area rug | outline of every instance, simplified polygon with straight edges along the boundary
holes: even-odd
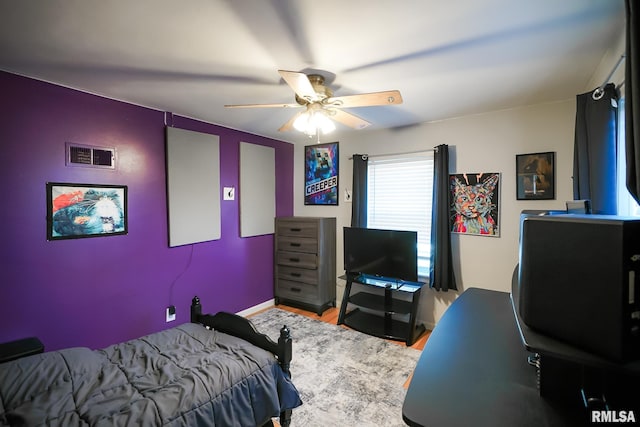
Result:
[[[393,343],[355,331],[274,308],[250,317],[258,330],[277,340],[280,328],[285,324],[290,328],[293,339],[293,359],[291,365],[292,379],[301,395],[303,405],[293,410],[291,426],[405,426],[402,417],[402,405],[406,391],[403,386],[413,371],[421,352],[406,346]]]

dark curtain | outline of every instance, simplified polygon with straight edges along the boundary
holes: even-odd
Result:
[[[610,83],[603,88],[577,96],[577,104],[575,128],[573,179],[573,191],[575,200],[587,199],[591,200],[592,212],[596,214],[617,214],[616,187],[616,134],[617,112],[617,93],[614,85]]]
[[[368,164],[368,156],[366,155],[355,154],[352,156],[353,162],[353,173],[352,196],[352,208],[351,227],[367,227],[367,186]]]
[[[451,235],[449,191],[449,159],[448,146],[443,144],[435,147],[434,158],[433,199],[431,226],[431,257],[429,277],[429,286],[439,291],[457,290],[456,282],[453,269],[451,242]]]
[[[640,202],[640,82],[639,78],[640,74],[640,38],[638,26],[638,0],[626,0],[626,56],[625,79],[625,137],[627,172],[626,180],[628,190],[639,204]]]

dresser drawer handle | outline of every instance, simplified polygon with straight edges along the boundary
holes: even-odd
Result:
[[[293,287],[289,289],[292,291],[295,292],[301,292],[301,290],[302,289]]]
[[[290,231],[293,232],[299,232],[303,230],[300,228],[290,228]]]
[[[300,262],[300,259],[298,258],[289,258],[289,261],[292,262]]]
[[[295,247],[299,247],[302,245],[299,243],[290,243],[290,246]]]
[[[293,272],[289,274],[293,277],[301,277],[301,274],[299,273],[293,273]]]

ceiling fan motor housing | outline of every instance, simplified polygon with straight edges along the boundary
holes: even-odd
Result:
[[[320,102],[333,96],[333,91],[328,87],[324,85],[325,79],[322,75],[316,74],[310,74],[307,76],[317,96],[316,99],[312,101],[302,98],[295,94],[295,99],[298,104],[303,105],[307,105],[313,102]]]

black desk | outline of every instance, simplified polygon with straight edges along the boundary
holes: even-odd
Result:
[[[518,427],[571,426],[580,425],[584,420],[584,414],[555,404],[540,397],[536,382],[536,368],[526,361],[530,353],[526,352],[521,341],[508,293],[471,288],[464,292],[447,310],[433,331],[417,365],[403,405],[403,419],[408,425],[433,427],[502,426]]]

